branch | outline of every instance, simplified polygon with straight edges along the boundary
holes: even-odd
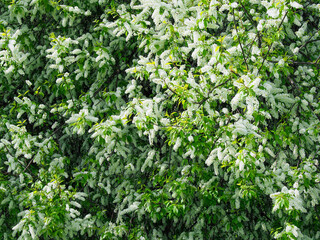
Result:
[[[229,82],[232,78],[231,77],[225,81],[224,82],[217,85],[208,93],[208,96],[203,99],[199,102],[195,102],[195,104],[197,104],[202,105],[205,101],[209,99],[209,94],[213,92],[215,89],[224,85]],[[240,77],[240,75],[232,70],[231,68],[230,71],[238,77]]]
[[[33,158],[32,158],[27,165],[23,171],[24,173],[27,169],[28,171],[28,168],[33,161]]]
[[[73,104],[78,111],[80,111],[80,107],[79,109],[78,105],[75,104],[75,101],[73,97],[69,83],[65,80],[65,82],[68,88],[68,91],[70,95],[71,99],[73,103]],[[70,71],[68,67],[66,66],[65,67],[67,70],[69,74],[70,72]]]
[[[247,70],[249,70],[249,69],[246,56],[245,55],[244,50],[239,37],[237,27],[235,16],[234,12],[234,8],[233,11],[233,16],[235,28],[237,35],[239,44],[241,49],[245,64],[246,64]]]
[[[315,35],[316,33],[320,31],[320,28],[318,28],[309,38],[304,44],[299,47],[299,51],[309,43],[316,41],[319,41],[317,40],[311,40]]]
[[[299,87],[293,80],[293,79],[288,76],[288,78],[291,84],[299,93],[299,94],[303,94],[302,93]],[[308,100],[306,98],[306,100],[308,103],[308,105],[314,114],[318,119],[320,122],[320,117],[319,115],[315,113],[315,109],[314,108]]]
[[[32,175],[29,169],[26,168],[29,166],[25,167],[25,164],[17,158],[14,156],[12,154],[5,143],[3,143],[7,151],[11,157],[15,159],[16,158],[18,163],[24,168],[25,168],[23,172],[27,169],[30,173]]]
[[[272,46],[273,44],[273,42],[272,42],[269,47],[268,50],[267,54],[266,54],[260,67],[257,74],[258,76],[260,72],[265,62],[265,61],[269,54]],[[278,32],[279,31],[282,24],[283,24],[284,20],[288,13],[288,11],[287,11],[284,16],[278,28]]]
[[[314,62],[297,62],[293,61],[292,64],[299,65],[315,65],[320,64],[320,63],[317,63],[317,62],[319,58]]]
[[[255,27],[257,29],[257,23],[253,20],[251,15],[249,14],[247,10],[244,6],[242,2],[243,1],[239,1],[245,13],[249,19],[249,20]],[[257,30],[258,41],[258,45],[260,49],[261,47],[262,41],[261,39],[260,32]],[[252,44],[254,42],[253,40]]]
[[[8,148],[6,144],[2,142],[4,145],[7,151],[12,158],[15,158],[11,153]]]
[[[315,62],[304,62],[290,61],[289,64],[298,65],[320,65],[320,63],[318,62],[320,58],[320,55],[316,60]],[[268,62],[274,63],[278,63],[278,61],[276,61],[268,60]]]
[[[169,86],[163,78],[163,80],[167,88],[174,94],[180,96],[177,92],[170,88]]]
[[[228,79],[224,82],[220,84],[219,84],[212,89],[209,93],[208,96],[203,99],[199,102],[196,102],[196,104],[202,105],[205,101],[209,99],[209,94],[211,93],[217,88],[224,85],[225,84],[231,80],[231,78]]]

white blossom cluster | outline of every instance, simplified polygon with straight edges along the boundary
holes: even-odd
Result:
[[[247,0],[136,0],[128,1],[84,0],[80,1],[2,0],[0,7],[0,239],[274,239],[316,239],[320,237],[319,213],[320,191],[319,153],[320,147],[319,61],[320,47],[320,6],[316,1],[288,0],[269,1]]]

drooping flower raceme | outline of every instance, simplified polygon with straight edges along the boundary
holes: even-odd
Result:
[[[0,239],[246,239],[316,239],[320,238],[319,211],[319,123],[320,119],[319,90],[319,5],[314,1],[259,1],[251,0],[235,1],[177,0],[167,1],[153,0],[121,1],[89,0],[75,1],[5,0],[0,3]]]

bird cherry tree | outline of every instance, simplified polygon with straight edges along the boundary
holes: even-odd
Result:
[[[320,39],[320,5],[317,1],[291,0],[220,0],[75,0],[1,0],[0,6],[0,239],[316,239],[320,237],[319,181],[320,115],[319,93]]]

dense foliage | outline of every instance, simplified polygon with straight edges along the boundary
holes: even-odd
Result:
[[[2,0],[0,6],[0,239],[291,239],[320,239],[319,176],[320,123],[319,81],[320,49],[320,5],[318,1],[288,0],[263,1],[259,0],[229,1],[201,0]]]

